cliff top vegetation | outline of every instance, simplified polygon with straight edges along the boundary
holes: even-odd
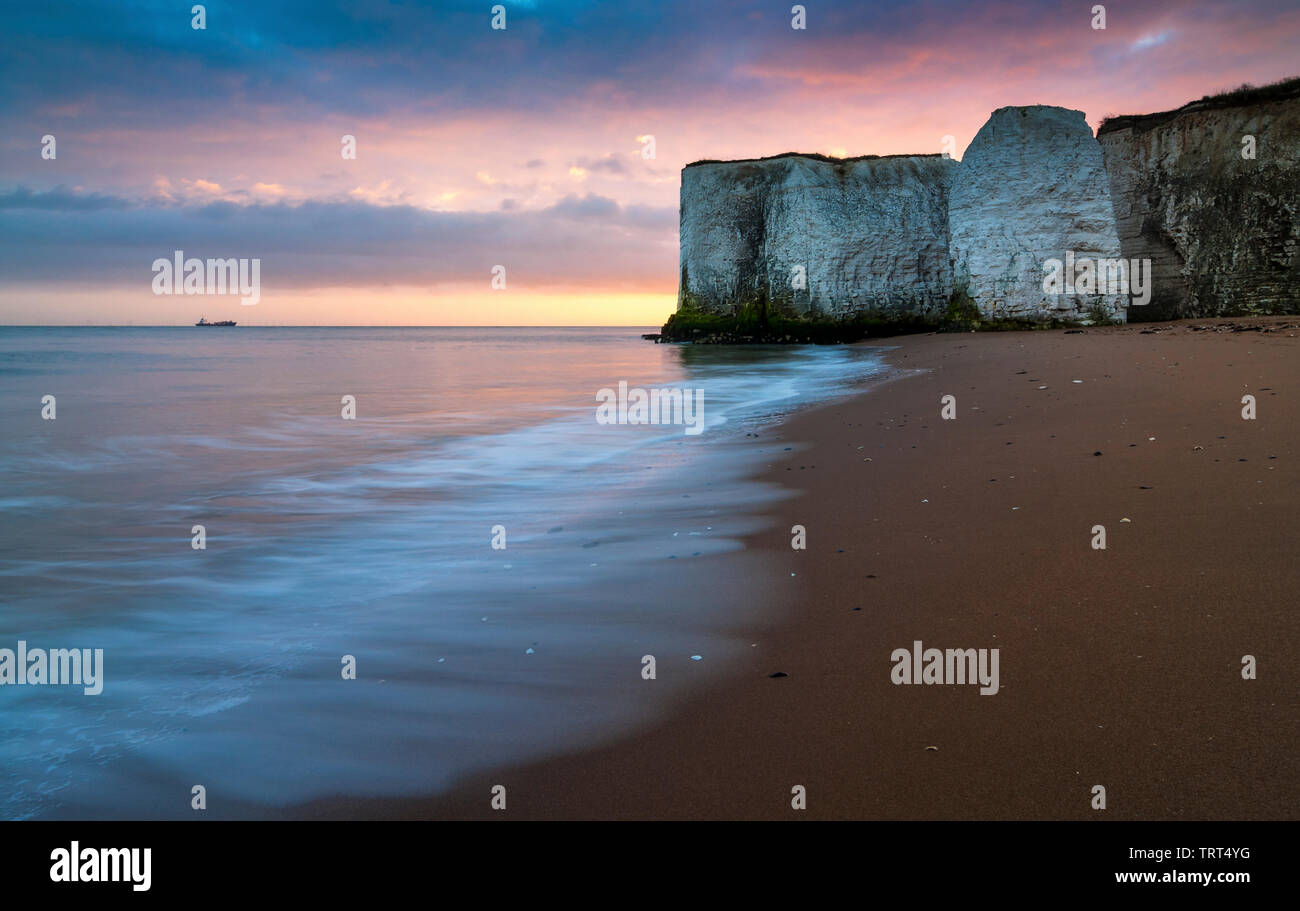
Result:
[[[835,164],[841,164],[867,160],[882,160],[904,158],[939,158],[943,157],[942,153],[928,153],[883,155],[864,155],[841,158],[815,153],[786,152],[781,154],[757,158],[726,160],[709,159],[697,160],[686,165],[687,168],[699,165],[724,163],[731,164],[762,162],[794,157],[810,159]]]
[[[1300,77],[1293,77],[1259,87],[1246,83],[1237,88],[1204,97],[1173,110],[1142,115],[1108,115],[1102,119],[1097,132],[1097,136],[1122,129],[1131,128],[1138,132],[1144,132],[1186,113],[1280,101],[1300,97]]]

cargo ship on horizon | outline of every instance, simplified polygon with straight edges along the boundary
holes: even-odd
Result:
[[[233,327],[237,325],[236,321],[228,320],[210,322],[201,316],[200,320],[193,325],[198,326],[227,327]]]

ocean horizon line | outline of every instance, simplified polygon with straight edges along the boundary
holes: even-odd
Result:
[[[454,324],[336,324],[248,324],[243,328],[335,328],[406,329],[631,329],[654,328],[653,324],[590,324],[586,325],[566,324],[504,324],[482,325]],[[109,323],[103,324],[95,323],[25,324],[0,323],[0,328],[44,328],[48,329],[61,328],[188,328],[197,327],[193,323],[159,324]]]

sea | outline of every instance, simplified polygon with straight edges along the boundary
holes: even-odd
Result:
[[[211,808],[284,808],[322,797],[436,794],[472,771],[568,751],[648,722],[647,713],[603,681],[640,674],[647,653],[677,670],[664,685],[690,687],[690,667],[725,662],[745,646],[728,632],[754,575],[717,581],[695,598],[663,585],[701,572],[724,573],[746,537],[772,528],[771,509],[791,493],[753,476],[797,443],[773,432],[792,410],[847,394],[885,373],[881,348],[861,346],[725,346],[653,344],[635,328],[272,328],[0,327],[0,649],[102,649],[102,693],[68,685],[0,684],[0,818],[185,818],[200,784]],[[702,427],[598,421],[600,396],[626,389],[702,391]]]

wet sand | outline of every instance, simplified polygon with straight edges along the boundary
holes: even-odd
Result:
[[[610,743],[536,763],[474,775],[445,795],[407,799],[331,799],[289,809],[297,817],[546,819],[1300,819],[1300,353],[1300,320],[1198,320],[1065,332],[922,335],[887,340],[890,361],[906,376],[796,416],[754,442],[776,453],[765,478],[801,492],[776,508],[774,529],[748,541],[747,553],[708,560],[709,579],[696,592],[702,611],[729,594],[728,578],[762,564],[774,577],[736,631],[754,643],[740,659],[707,670],[687,696],[667,705],[653,682],[630,678],[658,720],[644,729],[612,732]],[[971,685],[894,685],[890,653],[917,640],[929,648],[999,648],[1000,690],[987,696]],[[660,657],[658,676],[697,672],[685,656]],[[491,810],[491,787],[507,787],[507,810]],[[807,550],[792,550],[790,527],[807,528]],[[940,419],[944,395],[956,396],[956,420]],[[806,787],[807,810],[791,809],[792,787]],[[1106,787],[1106,811],[1091,809],[1095,784]],[[1241,418],[1246,393],[1257,399],[1257,419]],[[1246,654],[1257,660],[1257,680],[1241,677]],[[1095,524],[1106,527],[1107,549],[1093,549]],[[1269,327],[1269,332],[1190,327]]]

